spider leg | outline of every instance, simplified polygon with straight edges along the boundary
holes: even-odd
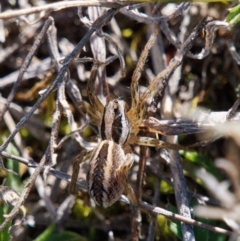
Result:
[[[122,174],[123,175],[127,176],[127,175],[134,161],[132,153],[129,153],[125,155],[126,159],[123,161],[121,167],[120,165],[118,169]]]
[[[142,95],[140,99],[138,109],[140,110],[144,107],[146,102],[149,97],[153,97],[158,93],[159,95],[163,93],[170,77],[174,72],[179,65],[179,61],[175,59],[172,59],[169,64],[168,67],[158,74],[155,78],[150,84],[149,86]]]
[[[134,127],[134,126],[139,125],[141,124],[144,114],[144,108],[139,108],[140,103],[139,102],[139,92],[138,88],[139,80],[141,76],[141,73],[144,67],[149,52],[155,41],[159,31],[159,27],[156,27],[153,33],[149,39],[143,51],[142,52],[134,72],[132,77],[131,88],[131,107],[127,114],[128,118],[135,124],[131,128],[134,133],[136,131]],[[144,104],[140,106],[144,107]]]
[[[80,104],[80,108],[83,113],[89,117],[90,121],[90,123],[91,123],[96,126],[99,126],[101,122],[101,113],[95,110],[94,109],[91,105],[84,101],[83,100]]]
[[[99,64],[94,63],[92,68],[90,78],[88,82],[88,88],[87,86],[88,95],[90,102],[94,110],[98,110],[101,113],[103,113],[104,109],[104,107],[103,105],[96,95],[95,96],[94,89],[94,80],[96,79],[97,73],[98,68]]]
[[[133,154],[132,156],[132,151],[128,153],[130,146],[128,145],[124,147],[125,150],[123,151],[127,151],[126,157],[119,169],[119,173],[121,177],[121,180],[125,180],[125,189],[124,191],[129,199],[130,199],[131,203],[142,211],[149,215],[153,220],[155,219],[155,215],[150,211],[141,206],[137,198],[135,193],[132,188],[128,183],[126,178],[129,171],[134,161]]]
[[[141,206],[137,198],[135,193],[132,188],[127,182],[127,179],[123,178],[124,176],[126,177],[132,165],[134,160],[133,157],[132,153],[128,153],[127,155],[126,153],[126,158],[123,163],[121,167],[120,165],[120,172],[122,177],[121,180],[126,180],[125,187],[125,191],[124,191],[128,197],[131,201],[131,203],[142,211],[149,215],[151,218],[155,219],[155,215],[153,213]]]
[[[180,135],[193,134],[200,133],[209,132],[213,131],[215,124],[208,122],[197,122],[193,120],[182,119],[168,120],[159,120],[153,117],[149,117],[148,119],[142,121],[144,122],[139,126],[139,130],[142,131],[156,133],[166,136],[167,135]]]
[[[178,50],[174,58],[172,58],[168,66],[163,71],[159,73],[151,83],[150,85],[143,94],[140,99],[138,109],[141,110],[144,106],[146,101],[149,97],[153,97],[158,93],[159,95],[162,94],[167,84],[170,77],[175,71],[182,62],[183,60],[183,56],[190,50],[192,46],[194,41],[198,35],[203,26],[209,21],[212,21],[210,20],[204,19],[194,30],[189,36],[187,39],[181,46]]]
[[[136,195],[134,191],[130,185],[128,184],[127,183],[125,190],[126,193],[128,198],[131,200],[131,203],[142,211],[147,214],[148,214],[154,221],[156,216],[149,210],[140,205],[140,203],[136,196]]]
[[[83,150],[77,157],[73,164],[73,172],[71,178],[71,180],[69,186],[69,193],[75,195],[76,193],[76,184],[78,177],[78,176],[80,169],[80,164],[88,159],[88,157],[90,153],[84,150]]]
[[[144,146],[159,148],[167,148],[177,150],[189,150],[189,148],[178,144],[176,144],[165,142],[164,141],[149,137],[142,137],[131,135],[129,139],[129,144],[136,144]]]
[[[87,102],[83,101],[80,102],[80,108],[84,114],[88,116],[90,120],[90,122],[94,125],[99,126],[101,122],[102,114],[103,116],[104,107],[103,105],[94,93],[94,80],[96,79],[98,67],[99,65],[95,63],[94,63],[92,68],[90,78],[88,81],[87,90],[90,103],[89,105]]]

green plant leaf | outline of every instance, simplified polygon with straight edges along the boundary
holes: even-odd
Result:
[[[73,208],[73,212],[76,217],[80,220],[81,219],[85,219],[85,220],[91,216],[92,212],[92,211],[91,207],[88,206],[84,204],[83,200],[79,199],[77,199]]]
[[[13,173],[8,173],[7,181],[6,185],[10,187],[17,192],[21,193],[22,190],[24,186],[24,184],[19,176]],[[7,161],[6,168],[15,172],[15,173],[19,174],[19,164],[18,162],[8,158]],[[14,155],[19,156],[19,152],[18,151],[14,145],[10,143],[7,149],[7,152]]]
[[[11,224],[11,222],[10,222],[5,229],[1,232],[0,233],[0,241],[6,241],[10,240],[10,234],[8,232],[9,228]],[[4,209],[5,210],[8,209],[7,205],[5,204],[1,205],[0,206],[0,223],[3,223],[5,219],[4,215],[5,213]]]
[[[221,180],[221,176],[219,172],[215,166],[213,160],[206,155],[199,155],[199,153],[195,151],[180,151],[181,154],[186,160],[191,162],[195,164],[197,169],[200,165],[200,167],[204,167],[207,171],[214,175],[218,180]],[[192,174],[194,173],[192,170]]]
[[[181,228],[181,225],[179,221],[170,221],[169,224],[169,229],[181,240],[183,240]],[[177,208],[172,205],[168,205],[168,210],[174,213],[178,213]]]
[[[56,233],[55,230],[55,224],[52,224],[41,234],[35,239],[33,240],[36,241],[72,241],[87,241],[87,239],[73,232],[67,231],[63,231],[59,233]]]
[[[185,1],[177,0],[171,0],[173,1],[165,0],[142,0],[138,1],[140,0],[134,0],[137,2],[148,2],[153,3],[160,2],[160,1],[164,3],[172,3],[193,2],[193,3],[195,2],[199,3],[197,2],[212,3],[216,2],[227,3],[233,1],[231,0],[183,0]]]
[[[229,13],[226,18],[227,22],[232,26],[236,25],[240,20],[240,5],[238,5],[234,7],[229,9]]]

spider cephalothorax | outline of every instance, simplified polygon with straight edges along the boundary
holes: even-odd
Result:
[[[103,115],[100,128],[100,135],[102,140],[112,140],[116,143],[117,143],[121,145],[125,144],[128,139],[130,132],[130,126],[128,118],[125,112],[126,108],[126,103],[122,100],[114,99],[112,100],[108,100],[106,105],[104,109]]]

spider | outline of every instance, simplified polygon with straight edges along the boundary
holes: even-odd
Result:
[[[75,188],[81,163],[89,158],[89,170],[87,174],[87,178],[88,192],[95,203],[105,208],[109,207],[118,200],[123,193],[127,195],[131,201],[135,206],[139,206],[138,201],[133,190],[126,179],[133,162],[133,156],[130,144],[135,144],[147,146],[162,147],[181,149],[181,145],[166,143],[157,139],[148,137],[141,137],[137,136],[144,118],[145,110],[145,104],[148,96],[156,94],[156,83],[149,86],[140,98],[138,90],[138,80],[133,78],[131,85],[131,95],[132,101],[131,106],[128,110],[127,104],[119,98],[115,99],[108,97],[105,107],[94,93],[94,80],[97,74],[98,64],[95,63],[93,66],[87,88],[90,105],[86,102],[82,102],[80,107],[89,117],[91,123],[99,127],[99,131],[101,142],[92,152],[83,151],[77,158],[73,166],[73,172],[71,182],[69,188],[70,193],[75,194]]]

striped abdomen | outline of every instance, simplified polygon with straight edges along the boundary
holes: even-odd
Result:
[[[121,146],[112,141],[105,140],[100,143],[98,148],[95,149],[90,160],[90,168],[87,177],[88,186],[88,190],[90,195],[98,205],[105,207],[105,208],[111,205],[118,200],[120,196],[124,191],[127,179],[126,175],[126,171],[128,171],[128,168],[124,168],[124,164],[126,160],[126,157],[123,150],[122,150]]]

